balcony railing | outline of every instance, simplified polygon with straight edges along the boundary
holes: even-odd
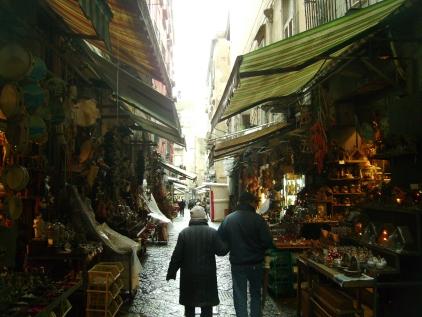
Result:
[[[329,0],[305,0],[306,29],[310,29],[331,21],[337,18],[337,1]]]
[[[306,28],[310,29],[331,21],[345,15],[353,10],[363,8],[384,0],[305,0],[305,6]]]

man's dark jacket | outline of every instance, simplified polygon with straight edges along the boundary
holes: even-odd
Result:
[[[209,227],[206,220],[191,220],[188,227],[181,231],[178,237],[177,243],[171,259],[167,274],[167,279],[175,279],[177,270],[180,268],[180,290],[179,303],[183,305],[199,307],[208,306],[215,306],[219,304],[217,284],[215,255],[226,255],[228,252],[227,246],[223,243],[215,229]]]
[[[217,230],[223,240],[228,244],[230,251],[230,261],[232,265],[255,265],[263,262],[265,254],[265,250],[272,247],[272,237],[267,224],[263,218],[255,212],[255,209],[251,206],[246,204],[238,206],[238,210],[228,215]]]

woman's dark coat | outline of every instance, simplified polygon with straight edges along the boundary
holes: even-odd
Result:
[[[170,262],[167,275],[167,280],[176,278],[176,273],[180,267],[180,290],[179,303],[186,306],[202,307],[205,306],[215,306],[219,304],[217,285],[215,254],[220,256],[228,254],[228,247],[223,243],[215,229],[209,227],[206,220],[191,220],[188,227],[181,231],[178,237],[177,243]]]

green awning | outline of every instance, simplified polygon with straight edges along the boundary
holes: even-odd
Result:
[[[89,18],[96,32],[100,39],[104,41],[108,49],[111,51],[111,43],[109,29],[109,25],[111,20],[113,16],[112,12],[106,0],[78,0],[80,6],[86,17]]]
[[[171,142],[177,144],[181,146],[186,147],[186,143],[184,137],[181,136],[178,130],[162,125],[142,117],[138,115],[133,113],[128,107],[124,106],[124,110],[128,113],[131,120],[137,125],[129,127],[132,129],[145,131],[154,134]]]
[[[225,157],[234,155],[241,152],[251,145],[264,140],[280,135],[280,133],[284,134],[292,130],[293,126],[290,124],[282,122],[284,123],[277,123],[257,131],[252,132],[233,139],[217,142],[214,147],[213,159],[219,159]]]
[[[238,57],[234,66],[222,98],[212,121],[212,128],[219,122],[264,102],[278,99],[295,93],[303,89],[317,74],[332,62],[326,58],[340,56],[350,47],[352,43],[374,31],[378,27],[384,24],[386,18],[406,2],[408,0],[385,0],[381,2],[360,10],[356,12],[315,28]]]
[[[118,99],[123,100],[130,105],[149,115],[170,128],[176,130],[180,136],[181,128],[174,101],[160,93],[134,76],[93,51],[89,46],[85,46],[85,51],[89,59],[90,63],[95,70],[97,74],[113,91]]]

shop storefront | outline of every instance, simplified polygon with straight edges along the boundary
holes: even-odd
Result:
[[[234,146],[220,155],[236,157],[232,177],[237,177],[239,189],[251,191],[262,200],[259,211],[268,222],[274,238],[275,249],[271,251],[268,266],[268,289],[275,297],[297,296],[297,316],[419,316],[421,309],[418,299],[422,293],[422,277],[418,268],[422,263],[421,242],[421,197],[422,166],[419,159],[421,144],[419,75],[410,75],[421,66],[420,45],[411,39],[422,28],[417,18],[422,7],[414,3],[394,0],[383,2],[299,35],[246,55],[236,63],[239,85],[234,91],[227,89],[231,99],[222,100],[220,112],[214,119],[224,119],[273,98],[289,96],[293,91],[308,101],[297,106],[296,129],[282,136],[287,142],[278,145],[272,140],[250,143],[242,149]],[[325,51],[302,50],[302,41],[308,45]],[[271,58],[278,49],[287,56],[275,60]],[[300,52],[293,54],[286,47],[300,47]],[[213,155],[218,158],[219,149],[217,144]],[[306,114],[306,120],[299,119]]]
[[[0,140],[1,155],[0,218],[0,313],[15,316],[64,316],[70,312],[75,317],[99,310],[108,315],[114,315],[122,303],[121,296],[131,296],[138,290],[141,267],[139,257],[144,252],[149,233],[156,224],[170,222],[165,214],[167,210],[157,207],[154,198],[153,182],[144,187],[144,180],[150,178],[163,182],[163,175],[151,175],[152,165],[162,161],[155,156],[154,145],[147,132],[163,131],[160,135],[180,143],[184,142],[180,135],[180,127],[173,101],[159,94],[133,74],[146,72],[144,62],[156,63],[155,59],[123,54],[130,46],[117,50],[121,55],[114,56],[112,48],[121,40],[116,33],[116,23],[122,19],[128,24],[134,17],[128,7],[116,9],[116,3],[97,2],[98,8],[81,5],[76,1],[50,1],[42,2],[4,1],[1,5],[2,30],[0,34],[0,107],[1,111]],[[140,45],[144,35],[136,35],[140,17],[135,14],[137,23],[123,26],[133,37],[130,41],[132,45]],[[120,86],[128,87],[137,86],[130,93],[107,81],[113,71],[121,76]],[[109,61],[120,57],[120,66],[125,64],[135,68],[131,75]],[[158,122],[142,130],[143,124],[133,116],[140,116],[147,122],[152,117]],[[163,74],[153,66],[152,77],[166,82]],[[79,15],[78,23],[72,23],[73,14]],[[80,38],[85,36],[92,42],[88,44]],[[130,107],[143,111],[141,115]],[[111,293],[100,288],[102,284]],[[108,282],[97,285],[99,280]]]

